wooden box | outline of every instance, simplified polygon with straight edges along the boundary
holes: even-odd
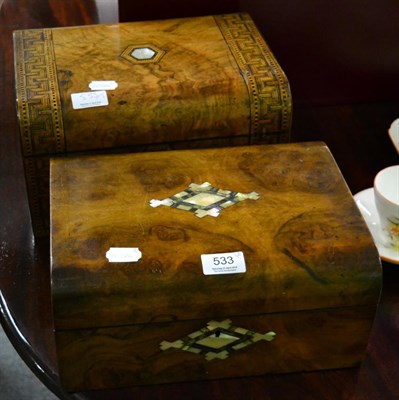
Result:
[[[115,24],[14,31],[15,67],[17,105],[33,225],[36,234],[48,233],[48,156],[86,152],[135,151],[288,142],[291,121],[291,97],[288,82],[284,73],[248,14],[229,14],[225,15]]]
[[[378,254],[364,221],[327,147],[321,143],[262,145],[214,149],[60,158],[51,161],[51,241],[52,289],[56,343],[61,383],[69,391],[137,385],[349,367],[359,364],[364,356],[381,286],[381,268]]]

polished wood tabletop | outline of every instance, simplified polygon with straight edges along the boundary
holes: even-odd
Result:
[[[399,399],[399,266],[382,261],[383,289],[364,362],[359,368],[307,373],[289,374],[141,387],[68,394],[63,391],[58,382],[50,293],[49,239],[34,239],[30,219],[15,108],[12,31],[16,29],[92,24],[113,21],[117,15],[115,1],[70,0],[66,2],[59,0],[4,0],[0,5],[0,247],[0,315],[2,326],[21,357],[37,376],[61,399],[206,399],[328,399]],[[301,84],[294,79],[291,83],[294,97],[294,115],[291,141],[305,141],[322,140],[329,146],[353,194],[372,186],[373,178],[378,171],[387,166],[398,163],[399,157],[386,133],[390,123],[399,116],[399,103],[388,94],[385,99],[380,92],[376,101],[325,104],[313,104],[306,91],[301,91]],[[215,2],[219,9],[225,4],[229,4],[228,13],[245,2]],[[295,67],[288,63],[285,68],[287,73]],[[141,14],[137,13],[133,18],[140,19]],[[396,51],[395,66],[399,52]],[[211,2],[203,2],[209,6]]]

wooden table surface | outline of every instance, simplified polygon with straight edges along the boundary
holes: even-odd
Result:
[[[98,12],[97,6],[106,3],[101,1],[61,0],[4,0],[0,12],[0,259],[0,302],[1,322],[12,343],[26,363],[42,381],[62,399],[187,399],[296,399],[399,399],[399,266],[382,262],[384,286],[365,360],[360,368],[308,373],[177,384],[84,393],[67,394],[58,386],[50,297],[49,252],[48,239],[34,240],[30,221],[16,117],[13,77],[12,29],[75,25],[103,22],[106,14]],[[356,193],[371,186],[376,173],[386,166],[398,163],[399,158],[388,137],[387,130],[391,122],[399,116],[399,103],[375,103],[313,107],[295,107],[295,96],[292,141],[324,140],[330,148],[352,192]]]

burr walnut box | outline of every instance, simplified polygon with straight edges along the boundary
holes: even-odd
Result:
[[[105,155],[92,155],[52,159],[50,164],[51,244],[52,292],[57,355],[61,384],[69,391],[244,376],[350,367],[358,365],[363,359],[381,288],[381,268],[378,253],[363,219],[328,148],[322,143],[300,143]]]
[[[86,152],[137,151],[284,142],[288,142],[291,119],[291,97],[288,82],[284,73],[248,14],[228,14],[224,15],[142,22],[14,31],[15,68],[17,107],[34,230],[36,234],[48,233],[48,156]]]

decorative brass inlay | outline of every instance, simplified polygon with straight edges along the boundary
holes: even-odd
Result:
[[[166,52],[163,50],[152,44],[137,44],[128,46],[121,54],[121,58],[122,57],[130,62],[137,64],[150,63],[155,63],[159,62]]]
[[[194,183],[190,184],[188,188],[170,197],[163,200],[156,200],[154,199],[150,201],[150,206],[155,208],[161,205],[188,211],[194,212],[197,217],[202,218],[208,215],[215,217],[219,215],[220,211],[241,201],[248,199],[256,200],[260,197],[258,193],[254,192],[248,193],[248,194],[221,189],[212,186],[208,181],[199,185]]]
[[[233,351],[240,350],[248,346],[261,340],[271,341],[275,338],[276,333],[272,331],[265,334],[258,333],[242,328],[231,325],[231,320],[227,319],[221,322],[215,321],[210,321],[207,326],[201,329],[173,342],[163,341],[160,344],[160,348],[164,351],[174,348],[198,354],[204,355],[207,361],[218,359],[225,359],[229,357]]]
[[[37,29],[33,30],[16,31],[14,34],[16,87],[18,105],[18,112],[24,155],[58,153],[65,151],[65,141],[57,75],[51,29]]]
[[[249,92],[251,112],[251,137],[254,143],[259,139],[265,140],[270,143],[289,141],[289,131],[291,123],[291,99],[289,85],[284,73],[277,62],[263,38],[260,34],[252,20],[247,14],[227,14],[214,17],[242,73]],[[285,138],[281,132],[285,133]]]

